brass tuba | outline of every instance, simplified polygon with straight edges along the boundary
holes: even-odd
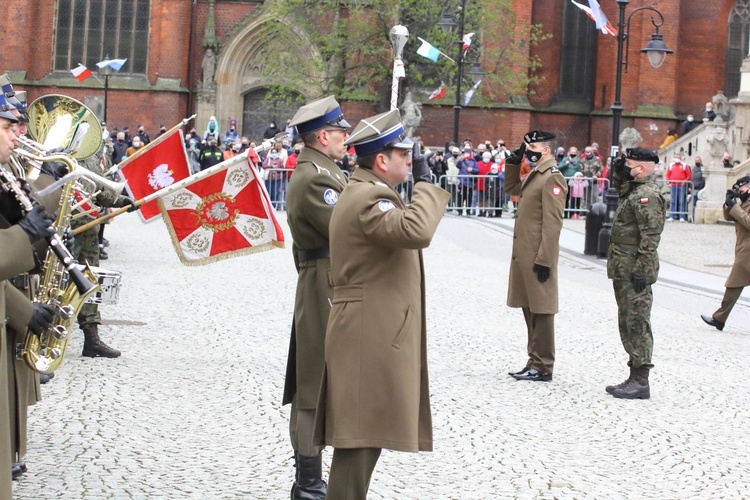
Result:
[[[96,277],[87,264],[82,271],[72,269],[69,263],[64,263],[49,251],[42,266],[39,286],[34,294],[34,301],[53,307],[55,314],[51,326],[39,335],[27,332],[20,354],[31,369],[40,373],[50,373],[56,370],[62,362],[76,317],[84,303],[91,295],[101,290]],[[66,153],[47,156],[30,156],[33,161],[63,161],[71,174],[79,168],[76,158],[84,158],[97,152],[101,146],[102,129],[93,113],[80,102],[65,96],[52,95],[39,98],[29,106],[29,135],[46,150],[58,147],[66,148]],[[75,180],[64,183],[55,225],[59,237],[69,228],[75,188]],[[89,283],[80,283],[80,279],[70,278],[80,271]]]

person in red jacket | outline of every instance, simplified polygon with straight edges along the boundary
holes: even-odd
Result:
[[[490,199],[490,181],[489,177],[492,164],[491,160],[492,154],[486,150],[482,155],[481,161],[478,162],[479,170],[476,185],[476,191],[478,198],[478,216],[489,216],[490,210],[486,210],[487,207],[491,207],[493,204]],[[494,178],[493,180],[493,188],[494,186]]]
[[[686,206],[687,183],[691,180],[692,173],[690,167],[682,161],[681,157],[679,152],[675,152],[673,160],[666,172],[666,179],[669,181],[671,194],[670,207],[669,215],[667,220],[673,220],[678,219],[684,222],[688,220],[688,212]]]

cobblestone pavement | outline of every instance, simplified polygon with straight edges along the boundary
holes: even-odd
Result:
[[[554,381],[547,383],[516,382],[505,373],[525,364],[525,327],[520,310],[505,307],[511,239],[498,221],[461,218],[446,215],[430,248],[425,251],[429,353],[435,452],[417,454],[384,451],[373,477],[370,499],[622,498],[750,498],[750,399],[748,390],[750,346],[750,307],[739,303],[723,333],[705,326],[697,315],[714,311],[721,297],[688,287],[656,285],[653,318],[655,350],[651,401],[622,401],[605,394],[604,386],[626,378],[626,358],[617,333],[615,300],[601,263],[563,253],[559,267],[561,312],[557,317],[557,361]],[[65,361],[54,380],[43,387],[45,399],[30,410],[28,473],[13,484],[17,498],[287,499],[293,472],[287,429],[288,408],[280,405],[296,274],[293,267],[290,242],[285,249],[222,261],[205,267],[184,267],[179,263],[162,222],[142,226],[134,215],[125,215],[106,230],[112,245],[106,267],[124,272],[120,305],[103,308],[102,338],[124,352],[119,360],[80,358],[82,335],[76,330]],[[712,236],[707,247],[683,246],[698,259],[715,250]],[[685,229],[701,236],[707,228],[685,223]],[[731,227],[729,235],[720,245],[734,245]],[[324,468],[327,472],[331,454],[326,450]]]

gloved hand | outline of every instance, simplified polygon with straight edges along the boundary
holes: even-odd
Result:
[[[72,229],[69,227],[64,231],[62,239],[63,243],[70,253],[73,253],[75,244],[75,237]]]
[[[429,166],[429,161],[434,153],[430,152],[426,154],[420,154],[421,152],[419,144],[415,143],[412,152],[412,175],[415,184],[419,182],[432,182],[431,172]]]
[[[24,229],[32,243],[44,238],[51,237],[55,232],[53,225],[55,221],[53,217],[41,206],[36,206],[17,223]]]
[[[736,203],[736,196],[737,196],[735,191],[730,189],[731,190],[727,190],[725,201],[725,206],[726,208],[731,210],[731,209]]]
[[[56,180],[58,180],[68,174],[68,169],[66,164],[61,162],[43,162],[41,165],[41,171],[46,174],[52,177]]]
[[[136,201],[135,200],[131,198],[126,196],[123,200],[121,206],[124,207],[128,206],[127,212],[132,212],[140,209],[140,205],[136,205]]]
[[[17,224],[19,220],[23,218],[24,214],[18,201],[13,193],[0,189],[0,213],[6,220],[9,224]]]
[[[526,143],[524,142],[519,148],[514,150],[511,154],[506,160],[506,163],[515,164],[521,164],[525,154],[526,148]]]
[[[533,265],[533,271],[537,274],[537,278],[540,283],[543,283],[547,281],[550,275],[550,267],[544,266],[537,264]]]
[[[50,306],[36,302],[33,305],[33,310],[31,318],[28,325],[29,330],[33,333],[39,335],[50,326],[54,316],[54,309]]]
[[[636,293],[641,293],[645,288],[647,284],[646,282],[646,278],[635,274],[631,274],[631,282],[633,286]]]
[[[620,156],[615,156],[612,161],[613,172],[618,175],[623,176],[625,175],[626,165],[626,159],[624,155]]]

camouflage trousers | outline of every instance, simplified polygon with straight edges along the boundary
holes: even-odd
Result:
[[[650,321],[650,316],[653,300],[652,285],[648,285],[640,294],[635,291],[631,282],[626,280],[613,280],[613,285],[615,297],[618,307],[618,324],[622,344],[629,357],[628,366],[635,368],[654,368],[651,362],[653,347],[653,338]]]
[[[73,254],[77,261],[82,264],[87,263],[92,266],[99,266],[99,246],[98,237],[99,227],[94,227],[76,235]],[[97,304],[85,303],[82,307],[77,318],[79,326],[82,330],[86,326],[102,324]]]

